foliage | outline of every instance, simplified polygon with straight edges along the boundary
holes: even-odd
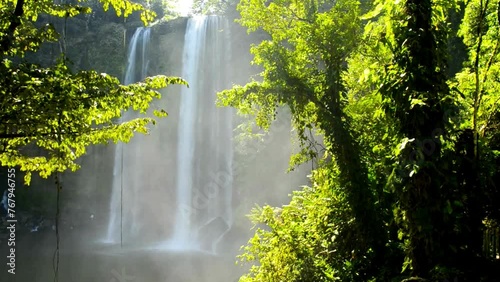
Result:
[[[395,168],[399,173],[389,180],[394,184],[396,196],[399,200],[397,204],[398,218],[406,245],[407,257],[413,275],[427,278],[433,265],[441,260],[444,238],[449,237],[451,229],[446,228],[435,230],[434,226],[444,226],[448,224],[444,211],[449,185],[443,187],[443,183],[450,182],[445,175],[449,173],[449,160],[444,158],[447,154],[444,142],[449,141],[444,131],[450,128],[444,114],[451,106],[448,87],[445,74],[446,27],[443,7],[434,5],[431,1],[412,2],[408,1],[399,5],[386,4],[386,10],[393,11],[389,16],[398,19],[392,23],[393,60],[387,69],[381,90],[386,100],[385,111],[395,117],[401,137]]]
[[[192,12],[195,14],[205,14],[228,15],[231,11],[235,10],[238,1],[234,0],[226,0],[222,1],[218,0],[193,0]]]
[[[253,81],[245,86],[237,86],[232,89],[220,93],[220,104],[234,106],[243,114],[255,114],[257,125],[267,128],[275,117],[276,109],[279,105],[285,104],[291,109],[293,123],[299,134],[303,147],[308,147],[308,133],[310,129],[315,129],[324,135],[327,154],[332,156],[339,170],[338,181],[346,196],[346,201],[351,205],[350,216],[354,219],[350,230],[354,235],[344,242],[338,261],[344,261],[353,256],[358,258],[384,256],[385,250],[383,245],[385,234],[377,203],[374,198],[375,182],[370,179],[357,136],[361,133],[355,131],[351,124],[351,117],[346,107],[348,99],[348,92],[344,84],[343,75],[346,70],[348,59],[356,49],[362,34],[359,5],[356,1],[339,1],[334,6],[328,1],[278,1],[267,4],[261,1],[241,1],[238,8],[242,16],[239,21],[253,32],[259,28],[268,33],[270,38],[253,47],[251,51],[255,56],[254,63],[261,65],[264,70],[261,74],[262,81]],[[360,281],[371,277],[380,264],[359,262],[357,272]],[[305,156],[315,154],[304,149]],[[379,259],[379,263],[383,264],[383,259]]]
[[[462,71],[456,75],[456,79],[450,83],[461,96],[464,110],[462,127],[469,131],[469,135],[462,134],[462,139],[468,138],[469,154],[464,162],[465,169],[472,168],[467,172],[463,172],[463,177],[471,189],[468,195],[469,216],[465,223],[473,228],[471,234],[480,240],[482,234],[473,233],[475,229],[489,229],[488,225],[500,222],[499,206],[498,197],[500,190],[495,182],[499,177],[500,173],[498,164],[500,160],[499,147],[499,103],[500,99],[498,77],[500,62],[500,19],[498,3],[491,1],[466,1],[464,16],[459,33],[463,38],[464,43],[469,52],[469,56]],[[477,253],[482,249],[481,243],[476,243],[470,248]],[[464,152],[467,148],[461,148]]]
[[[85,148],[92,144],[123,141],[127,142],[132,137],[134,132],[147,133],[147,125],[155,121],[151,118],[140,118],[122,123],[118,122],[123,110],[133,109],[144,113],[154,99],[160,98],[160,94],[157,90],[171,84],[186,84],[182,79],[162,76],[151,77],[142,82],[125,86],[121,85],[118,79],[104,73],[100,74],[94,71],[84,71],[74,72],[69,67],[69,62],[64,55],[64,35],[60,42],[61,50],[63,54],[55,64],[48,66],[42,66],[27,60],[25,55],[39,50],[43,43],[58,41],[60,35],[50,22],[40,26],[37,22],[38,17],[47,15],[55,21],[59,18],[68,20],[80,14],[92,12],[85,2],[63,4],[46,1],[17,0],[19,1],[4,1],[0,8],[0,49],[2,60],[0,67],[0,102],[2,106],[2,122],[0,126],[0,140],[1,146],[0,161],[7,166],[18,166],[27,173],[25,180],[30,183],[30,172],[39,172],[43,178],[57,171],[74,170],[78,168],[75,160],[85,153]],[[105,11],[112,7],[118,16],[127,16],[136,11],[140,11],[142,20],[147,23],[153,19],[154,13],[145,9],[142,5],[125,0],[101,0]],[[155,113],[161,117],[167,114],[159,108]]]
[[[490,247],[483,246],[483,231],[498,219],[500,205],[495,181],[499,179],[500,145],[497,80],[499,37],[498,3],[486,0],[456,1],[350,1],[274,1],[242,0],[238,7],[242,17],[238,21],[251,32],[262,31],[268,34],[268,39],[253,47],[254,62],[263,69],[258,79],[219,93],[219,105],[236,107],[240,113],[254,115],[258,126],[268,128],[275,118],[277,107],[285,105],[290,109],[294,126],[301,137],[304,156],[308,156],[308,130],[314,129],[324,136],[326,151],[320,167],[312,173],[312,186],[294,194],[290,204],[281,208],[261,207],[251,212],[254,223],[268,225],[259,229],[244,249],[243,260],[257,262],[240,281],[401,281],[401,275],[438,280],[493,281]],[[456,49],[456,36],[461,36],[469,58],[456,58],[466,63],[453,78],[447,68],[449,52]],[[483,265],[482,270],[471,267],[473,261]],[[461,17],[452,24],[450,14]],[[458,7],[464,7],[464,13],[454,13]],[[460,32],[456,33],[457,21],[461,22]]]
[[[333,269],[330,261],[331,253],[337,252],[335,242],[344,238],[346,229],[342,226],[352,224],[352,219],[347,216],[344,196],[341,191],[334,191],[328,184],[334,182],[332,168],[321,168],[314,172],[313,178],[314,187],[304,187],[302,191],[294,192],[291,203],[280,208],[274,208],[267,206],[254,208],[250,217],[257,228],[254,237],[249,241],[249,245],[244,248],[246,254],[240,255],[241,261],[251,261],[258,260],[260,265],[251,267],[249,274],[242,277],[241,281],[334,281],[338,279],[337,271],[344,271],[349,272],[350,265],[346,261],[344,268],[339,270]],[[265,227],[259,224],[265,223]]]
[[[175,6],[180,0],[175,1],[171,0],[146,0],[145,2],[145,6],[155,12],[155,13],[160,20],[170,20],[179,16],[179,13],[175,10]]]
[[[484,136],[486,131],[491,125],[493,117],[498,110],[498,103],[500,100],[499,91],[499,82],[494,78],[498,77],[500,64],[499,60],[500,40],[500,31],[498,15],[498,5],[490,1],[470,1],[466,7],[464,19],[459,34],[463,37],[466,47],[470,50],[468,61],[466,61],[466,66],[456,77],[456,81],[454,85],[464,96],[463,102],[466,106],[467,111],[465,116],[472,118],[464,124],[473,128],[479,136]]]

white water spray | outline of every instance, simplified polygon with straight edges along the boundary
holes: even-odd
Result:
[[[182,249],[202,248],[213,252],[217,242],[230,227],[232,223],[232,160],[233,156],[232,145],[232,109],[215,108],[215,93],[227,87],[228,75],[227,67],[230,52],[228,42],[229,30],[227,21],[219,17],[211,16],[209,17],[194,17],[189,19],[185,35],[185,42],[183,56],[183,77],[190,83],[190,88],[183,89],[181,100],[179,121],[177,167],[177,208],[175,221],[174,234],[170,242],[171,247]]]
[[[113,183],[110,207],[107,235],[105,241],[109,243],[118,243],[122,241],[122,227],[123,175],[123,156],[124,144],[120,142],[115,146],[115,155],[113,173]],[[144,78],[147,74],[148,58],[148,47],[150,39],[150,29],[148,28],[139,27],[133,35],[129,45],[127,58],[128,58],[126,71],[124,81],[124,85],[130,84]],[[130,115],[127,111],[120,120],[120,122],[129,118]],[[137,74],[137,67],[138,61],[140,64],[140,75]],[[140,56],[137,54],[140,50]],[[142,46],[141,50],[137,49]],[[139,62],[138,58],[142,59]]]
[[[182,88],[177,135],[176,165],[174,169],[161,170],[168,167],[167,162],[176,155],[166,151],[172,146],[164,146],[160,133],[166,128],[159,124],[153,133],[148,136],[136,136],[128,145],[118,144],[115,153],[114,176],[110,208],[110,217],[106,241],[113,243],[138,244],[147,244],[165,240],[169,235],[168,248],[182,250],[194,249],[214,252],[217,244],[232,225],[232,184],[233,180],[232,169],[233,154],[232,135],[232,121],[233,111],[229,108],[219,108],[215,106],[216,93],[229,87],[229,29],[227,20],[219,17],[193,17],[188,20],[184,43],[182,76],[191,86]],[[147,73],[149,58],[147,53],[150,34],[149,29],[139,28],[131,39],[128,55],[128,63],[124,83],[128,84],[142,79]],[[171,179],[174,186],[170,187],[166,184]],[[133,114],[125,113],[125,121]],[[164,199],[170,195],[176,199]],[[168,119],[161,122],[176,122]],[[169,214],[165,214],[165,210],[169,210]]]

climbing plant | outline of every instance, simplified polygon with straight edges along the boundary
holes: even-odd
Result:
[[[345,237],[343,242],[344,246],[337,251],[338,261],[342,261],[354,256],[360,259],[357,263],[357,279],[365,280],[378,265],[366,263],[362,258],[383,257],[385,252],[383,224],[374,195],[375,182],[370,179],[366,161],[362,156],[358,132],[351,125],[352,118],[347,108],[348,94],[342,75],[347,71],[348,59],[358,47],[362,32],[359,3],[355,1],[337,1],[334,6],[330,1],[276,1],[268,3],[263,1],[241,1],[238,8],[242,16],[239,22],[251,31],[261,29],[268,34],[270,38],[253,47],[251,52],[255,55],[254,63],[262,66],[261,80],[255,80],[244,86],[238,86],[219,94],[221,105],[237,107],[242,114],[255,114],[257,124],[265,128],[275,119],[277,106],[286,105],[291,109],[293,123],[302,141],[303,148],[308,148],[308,131],[312,128],[325,136],[326,154],[333,158],[338,174],[338,185],[345,194],[345,199],[351,207],[348,212],[352,220],[350,227],[351,237]],[[302,152],[307,158],[294,158],[303,161],[315,155],[307,149]]]
[[[285,106],[290,109],[293,124],[302,140],[302,155],[292,159],[303,161],[317,156],[309,150],[308,130],[314,130],[324,137],[325,151],[318,168],[312,172],[311,185],[293,195],[290,204],[279,208],[264,207],[255,209],[250,216],[256,225],[256,233],[244,249],[241,260],[256,263],[240,281],[400,281],[405,278],[436,280],[495,281],[492,236],[495,232],[499,212],[497,180],[499,173],[498,91],[496,86],[499,35],[498,2],[484,0],[456,1],[409,0],[403,1],[272,1],[242,0],[238,7],[241,17],[238,21],[251,32],[265,32],[268,39],[253,47],[254,63],[263,67],[260,76],[244,86],[236,86],[219,94],[219,105],[236,107],[241,113],[254,115],[257,124],[266,129],[275,118],[277,106]],[[449,71],[450,53],[468,55],[455,60],[465,65],[456,64]],[[482,268],[470,267],[473,261]]]

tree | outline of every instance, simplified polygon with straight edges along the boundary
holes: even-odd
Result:
[[[245,253],[240,256],[242,262],[258,260],[261,265],[251,267],[249,273],[239,280],[244,282],[285,281],[335,281],[339,279],[354,281],[359,278],[355,274],[354,265],[338,256],[331,254],[341,251],[342,245],[336,243],[343,240],[342,236],[349,236],[347,231],[352,222],[343,191],[330,186],[332,182],[337,184],[335,178],[338,174],[333,166],[325,166],[314,171],[312,177],[313,183],[312,187],[306,187],[301,191],[294,192],[291,203],[281,208],[273,208],[269,206],[260,207],[253,209],[250,218],[257,227],[254,235],[250,240],[248,245],[244,247]],[[264,223],[270,228],[261,228],[260,223]]]
[[[229,13],[227,12],[233,11],[238,3],[238,1],[232,0],[193,0],[192,12],[195,14],[210,14],[225,15]]]
[[[251,216],[256,224],[265,224],[268,228],[258,228],[241,258],[246,261],[259,261],[241,281],[331,281],[398,281],[411,275],[410,281],[426,279],[435,280],[495,281],[491,256],[495,251],[488,237],[483,246],[483,232],[498,221],[498,189],[494,182],[499,179],[499,153],[497,68],[499,35],[498,4],[486,0],[466,1],[463,15],[461,31],[470,58],[456,58],[466,66],[453,78],[448,70],[450,43],[457,40],[456,30],[450,28],[450,13],[457,9],[455,2],[422,0],[360,2],[356,1],[247,1],[240,2],[241,23],[251,31],[262,30],[269,38],[253,48],[254,60],[263,70],[258,80],[219,93],[220,103],[238,108],[241,113],[255,115],[258,124],[266,129],[275,117],[277,106],[284,105],[290,108],[294,126],[301,137],[304,150],[300,161],[316,155],[308,151],[307,131],[315,130],[324,136],[326,152],[319,168],[312,172],[312,186],[294,195],[290,204],[281,209],[266,207],[254,210]],[[298,243],[289,241],[292,236]]]
[[[398,200],[399,221],[407,252],[407,262],[411,267],[412,275],[427,278],[439,277],[443,269],[451,270],[465,279],[476,280],[481,276],[487,277],[486,271],[473,269],[469,265],[471,261],[479,260],[481,265],[486,265],[482,250],[482,235],[489,202],[492,196],[491,191],[492,175],[497,174],[489,145],[481,141],[478,126],[481,122],[479,113],[496,111],[495,106],[483,107],[480,102],[483,97],[490,105],[496,95],[487,88],[495,86],[494,77],[487,77],[489,71],[494,72],[497,54],[498,28],[497,5],[484,1],[471,1],[467,3],[460,33],[469,52],[470,59],[463,71],[457,74],[458,81],[450,81],[446,78],[448,43],[451,36],[448,29],[449,11],[456,8],[453,2],[409,1],[398,4],[388,3],[385,7],[392,22],[387,30],[392,29],[393,33],[388,35],[393,44],[393,61],[386,69],[386,78],[381,91],[388,100],[385,112],[395,118],[402,139],[396,157],[396,168],[390,182],[394,187]]]
[[[489,249],[482,246],[483,232],[493,226],[498,226],[500,219],[498,198],[500,190],[495,182],[499,175],[499,145],[498,141],[499,131],[498,123],[500,95],[498,91],[499,87],[497,76],[500,65],[500,32],[499,3],[491,1],[467,1],[464,6],[464,16],[459,32],[468,50],[468,57],[461,72],[457,73],[451,84],[460,95],[464,110],[462,115],[464,132],[461,137],[467,145],[460,148],[465,154],[462,163],[463,169],[461,179],[469,188],[466,193],[467,199],[464,204],[467,209],[467,215],[464,219],[464,223],[469,227],[466,233],[470,238],[475,238],[474,243],[469,243],[468,247],[469,251],[476,256],[489,255]],[[487,223],[486,227],[483,222]]]
[[[447,13],[444,7],[435,5],[430,1],[406,1],[401,4],[386,3],[393,12],[390,16],[398,18],[391,23],[394,29],[394,41],[393,61],[388,68],[386,79],[381,91],[390,102],[386,104],[386,112],[395,117],[402,140],[397,160],[398,182],[395,188],[399,201],[402,223],[412,268],[413,275],[428,278],[433,265],[445,254],[439,252],[444,250],[443,243],[450,230],[446,228],[435,229],[436,225],[444,227],[447,223],[442,214],[448,191],[446,191],[446,168],[442,141],[446,142],[448,138],[444,133],[448,128],[445,112],[450,105],[449,92],[445,74],[446,65],[446,36],[444,22],[446,18],[439,15]]]
[[[92,144],[129,141],[134,132],[147,133],[147,125],[155,122],[153,118],[140,118],[121,123],[119,119],[124,111],[131,109],[145,113],[154,100],[161,96],[157,90],[165,87],[170,84],[186,84],[182,79],[163,76],[151,77],[140,83],[124,86],[115,77],[90,71],[73,72],[69,67],[70,62],[64,55],[64,34],[59,34],[51,23],[39,26],[37,19],[42,15],[48,15],[53,19],[61,18],[66,21],[80,14],[90,12],[90,8],[81,3],[59,3],[48,0],[37,1],[23,0],[13,1],[5,1],[0,8],[0,50],[2,58],[0,65],[0,101],[2,109],[0,129],[0,160],[3,166],[19,166],[21,170],[27,172],[25,180],[29,183],[31,172],[39,172],[42,177],[46,177],[55,172],[77,169],[76,159],[84,154],[86,147]],[[26,53],[37,52],[43,43],[60,41],[62,55],[53,66],[44,67],[25,60]],[[143,21],[148,24],[154,17],[154,13],[144,9],[141,5],[125,0],[101,0],[105,11],[112,7],[118,16],[127,16],[139,10]],[[157,109],[154,114],[159,117],[167,115],[162,109]],[[33,150],[34,146],[41,150]]]
[[[261,65],[264,70],[261,74],[262,81],[253,81],[244,86],[237,86],[220,94],[221,105],[237,107],[244,114],[254,114],[258,125],[267,128],[276,116],[277,106],[284,105],[290,107],[294,126],[297,130],[305,148],[304,155],[315,155],[307,150],[308,130],[315,129],[324,135],[328,155],[332,155],[338,170],[338,184],[346,194],[345,199],[350,207],[349,211],[353,224],[346,226],[344,241],[337,250],[338,262],[354,257],[359,258],[353,268],[359,273],[357,279],[363,280],[371,277],[373,273],[384,260],[385,248],[385,232],[374,194],[375,183],[370,179],[366,162],[362,157],[362,151],[358,140],[359,132],[355,132],[351,126],[351,115],[346,111],[347,93],[342,75],[347,69],[347,61],[358,45],[362,31],[359,2],[350,0],[338,1],[334,4],[330,1],[248,1],[240,1],[238,8],[241,14],[239,22],[252,31],[260,29],[269,34],[269,40],[265,40],[250,50],[255,56],[254,63]],[[370,260],[374,257],[380,258],[375,260]]]

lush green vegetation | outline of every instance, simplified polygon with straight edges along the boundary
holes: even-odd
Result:
[[[257,124],[266,129],[275,120],[278,107],[288,107],[303,150],[290,161],[292,166],[309,161],[315,162],[317,168],[311,173],[311,185],[293,194],[290,204],[282,207],[265,206],[254,209],[250,217],[256,225],[255,234],[244,248],[240,260],[253,264],[241,281],[399,281],[413,276],[433,281],[497,281],[500,210],[500,93],[500,17],[500,2],[489,0],[324,1],[320,0],[274,0],[210,1],[194,1],[195,12],[233,14],[230,10],[237,6],[241,17],[238,21],[251,32],[257,32],[267,39],[252,47],[254,62],[262,68],[260,77],[244,86],[236,86],[219,94],[219,105],[236,107],[243,115],[254,116]],[[151,118],[140,118],[121,123],[119,119],[123,111],[132,108],[144,113],[161,94],[156,90],[175,83],[186,84],[179,78],[156,76],[135,84],[123,86],[116,77],[91,70],[79,70],[66,58],[72,46],[66,44],[68,22],[75,20],[89,28],[87,16],[94,9],[97,16],[106,17],[102,11],[113,9],[117,16],[141,18],[147,24],[154,20],[154,12],[144,8],[148,7],[165,19],[174,15],[167,1],[149,1],[139,4],[125,0],[76,1],[6,0],[0,4],[0,102],[2,106],[0,129],[0,163],[5,166],[17,166],[28,173],[37,172],[46,177],[56,172],[79,168],[76,161],[90,144],[129,141],[135,132],[147,133]],[[57,59],[35,62],[34,57],[47,42],[57,46]],[[310,139],[311,131],[323,137],[324,151],[316,151]],[[166,116],[164,111],[156,109],[157,116]],[[116,36],[109,44],[120,45]]]
[[[113,9],[117,15],[126,17],[136,12],[145,24],[151,23],[156,14],[140,4],[125,0],[105,0],[98,2],[72,1],[64,2],[54,1],[8,0],[2,2],[0,8],[0,51],[2,60],[0,64],[0,102],[2,110],[0,129],[0,161],[3,166],[18,166],[23,171],[27,172],[25,180],[29,182],[31,172],[37,172],[43,177],[70,169],[75,170],[78,166],[75,160],[84,154],[87,147],[92,144],[129,141],[135,132],[148,133],[148,124],[155,123],[153,118],[140,118],[125,122],[119,120],[123,111],[130,109],[145,113],[154,99],[161,98],[158,90],[170,84],[186,84],[179,78],[161,76],[151,77],[140,83],[124,86],[113,76],[91,70],[76,71],[66,56],[66,30],[71,20],[91,13],[93,9]],[[55,60],[38,64],[34,62],[32,54],[38,52],[43,43],[59,43],[59,54]],[[155,109],[155,115],[161,117],[167,114],[161,109]]]
[[[498,2],[487,0],[449,1],[414,0],[398,1],[243,0],[237,5],[242,18],[237,20],[251,32],[265,33],[270,38],[252,47],[255,63],[263,68],[260,77],[244,86],[236,86],[219,94],[219,105],[236,107],[242,114],[255,116],[256,123],[267,129],[276,117],[277,108],[284,105],[291,110],[293,124],[302,141],[303,152],[292,159],[292,165],[311,160],[319,164],[311,176],[312,185],[294,194],[289,205],[277,208],[266,206],[255,209],[250,216],[256,225],[255,235],[244,248],[240,260],[254,264],[240,281],[400,281],[406,278],[440,281],[496,281],[498,277],[494,270],[498,265],[498,246],[491,242],[491,235],[500,221],[500,130],[498,78],[500,63],[500,7]],[[325,151],[312,150],[309,137],[310,129],[324,137]]]

